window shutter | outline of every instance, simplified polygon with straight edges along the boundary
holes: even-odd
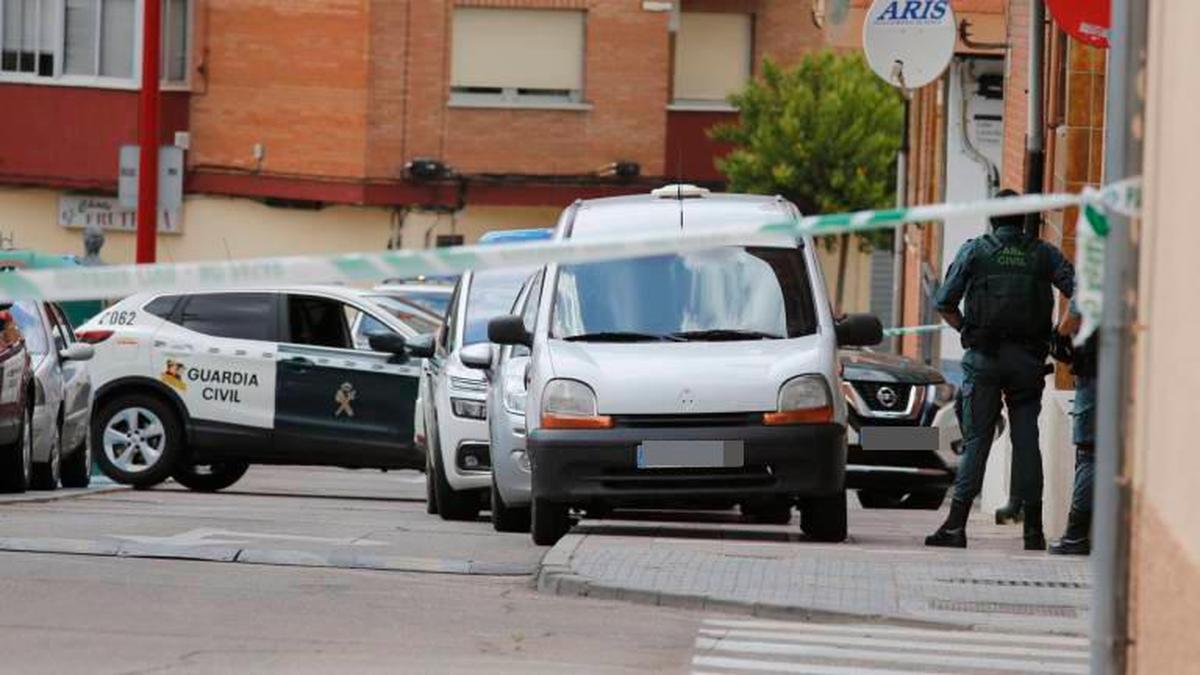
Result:
[[[676,37],[673,99],[679,100],[724,101],[728,95],[740,89],[749,79],[751,72],[751,52],[752,16],[747,14],[684,12],[680,18],[680,26]]]
[[[585,12],[573,10],[520,10],[460,7],[455,9],[453,27],[452,87],[507,88],[551,90],[581,90],[583,81]]]
[[[96,75],[96,32],[97,0],[66,0],[66,14],[64,72],[68,74],[89,75]]]
[[[130,78],[133,74],[134,33],[135,25],[135,0],[102,0],[100,55],[100,75],[114,77]]]

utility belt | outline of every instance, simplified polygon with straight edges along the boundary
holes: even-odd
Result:
[[[961,342],[964,349],[972,349],[982,351],[986,353],[995,352],[1002,344],[1012,344],[1023,348],[1040,358],[1045,358],[1049,351],[1049,335],[1037,336],[1026,333],[1020,333],[974,326],[964,326],[961,335]]]

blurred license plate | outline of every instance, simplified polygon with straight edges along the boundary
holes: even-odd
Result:
[[[719,440],[717,441],[647,441],[637,447],[637,468],[727,468],[744,466],[744,440]]]
[[[932,451],[939,449],[939,431],[937,427],[863,427],[860,432],[860,442],[863,450],[897,450],[901,451],[926,450]]]

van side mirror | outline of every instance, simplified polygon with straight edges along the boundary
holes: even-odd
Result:
[[[459,359],[466,367],[478,370],[487,370],[491,368],[493,357],[493,352],[491,344],[485,343],[476,343],[462,348],[459,353]]]
[[[488,337],[491,342],[502,345],[522,345],[532,349],[533,343],[533,336],[526,330],[522,317],[511,315],[493,318],[488,324]]]
[[[844,347],[877,345],[883,341],[883,330],[882,325],[878,318],[870,314],[849,314],[835,324],[835,333],[838,346]]]
[[[406,349],[410,356],[418,358],[432,358],[435,352],[435,336],[431,334],[423,334],[412,338],[407,341]]]

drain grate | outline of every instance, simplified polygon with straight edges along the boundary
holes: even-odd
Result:
[[[936,599],[931,599],[928,604],[932,610],[969,613],[1003,614],[1065,618],[1077,618],[1077,608],[1067,605],[1052,605],[1029,603],[1013,603],[986,601],[956,601]]]
[[[1014,579],[943,578],[934,580],[941,583],[988,586],[1069,589],[1087,590],[1091,588],[1091,584],[1084,582],[1057,581]]]

